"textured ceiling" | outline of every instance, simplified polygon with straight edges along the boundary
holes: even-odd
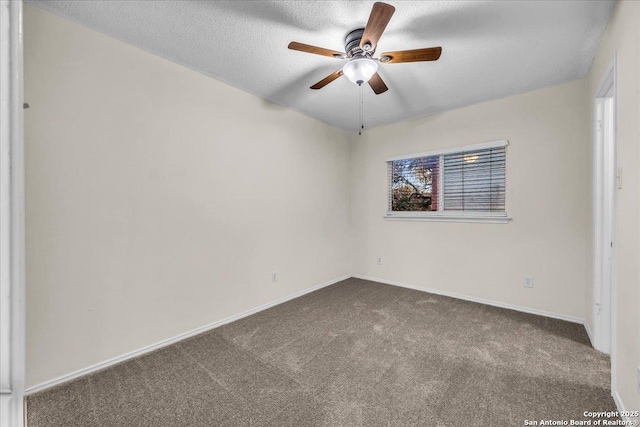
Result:
[[[351,30],[365,26],[373,1],[236,1],[224,2],[202,1],[54,1],[34,0],[29,3],[206,74],[244,90],[343,129],[356,130],[359,126],[359,88],[343,77],[316,92],[308,87],[341,67],[346,61],[289,50],[287,44],[292,40],[344,52],[344,37]],[[376,97],[368,86],[364,88],[364,121],[367,128],[515,94],[584,77],[588,71],[614,5],[612,1],[471,1],[389,1],[397,9],[378,45],[377,53],[442,45],[443,51],[440,61],[424,63],[381,64],[379,72],[391,90]]]

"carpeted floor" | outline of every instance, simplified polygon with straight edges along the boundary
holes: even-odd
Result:
[[[584,327],[580,325],[357,279],[349,279],[158,351],[49,390],[27,397],[28,427],[61,426],[279,426],[524,426],[524,420],[582,419],[583,411],[616,410],[609,389],[609,358],[590,347]]]

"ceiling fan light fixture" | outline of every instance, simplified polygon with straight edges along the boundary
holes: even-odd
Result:
[[[369,81],[373,75],[377,72],[378,68],[377,62],[369,58],[355,58],[344,65],[343,70],[344,75],[353,83],[360,85]]]
[[[349,61],[343,66],[309,88],[313,90],[321,89],[344,75],[352,82],[360,86],[364,83],[368,84],[376,95],[386,92],[388,88],[381,77],[377,72],[379,63],[402,63],[435,61],[439,59],[442,51],[441,46],[383,53],[379,59],[371,58],[377,49],[379,40],[395,11],[395,7],[377,0],[373,5],[366,27],[354,29],[345,36],[345,53],[297,42],[292,42],[288,44],[288,49]]]

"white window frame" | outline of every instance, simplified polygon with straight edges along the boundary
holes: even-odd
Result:
[[[413,221],[465,222],[500,223],[508,223],[511,219],[507,214],[507,197],[505,188],[505,212],[480,212],[446,211],[442,210],[429,212],[417,211],[393,211],[387,210],[384,218],[388,220]],[[494,141],[430,151],[410,154],[392,157],[385,159],[387,165],[393,161],[403,160],[422,157],[439,156],[456,153],[494,148],[507,147],[509,144],[508,140]],[[440,173],[438,178],[440,191],[443,189],[442,182],[444,173]],[[442,163],[443,156],[439,160]],[[391,195],[387,194],[387,200]]]

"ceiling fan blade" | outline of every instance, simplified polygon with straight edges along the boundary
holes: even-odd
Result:
[[[389,89],[388,88],[378,73],[375,73],[369,81],[369,84],[373,90],[377,95],[387,91]]]
[[[346,54],[344,53],[306,44],[295,42],[291,42],[288,46],[289,49],[320,55],[341,59],[345,58]]]
[[[372,51],[376,48],[378,41],[395,11],[394,7],[386,3],[376,2],[373,7],[366,26],[360,43],[360,48],[366,51]],[[365,49],[365,45],[369,45],[370,49]]]
[[[323,88],[323,87],[332,82],[343,75],[343,73],[342,68],[326,77],[309,88],[314,89],[316,89],[315,90]]]
[[[380,57],[381,62],[386,63],[405,63],[410,62],[433,61],[438,60],[442,51],[442,47],[431,47],[433,48],[428,48],[382,53]],[[384,59],[389,58],[388,61]]]

